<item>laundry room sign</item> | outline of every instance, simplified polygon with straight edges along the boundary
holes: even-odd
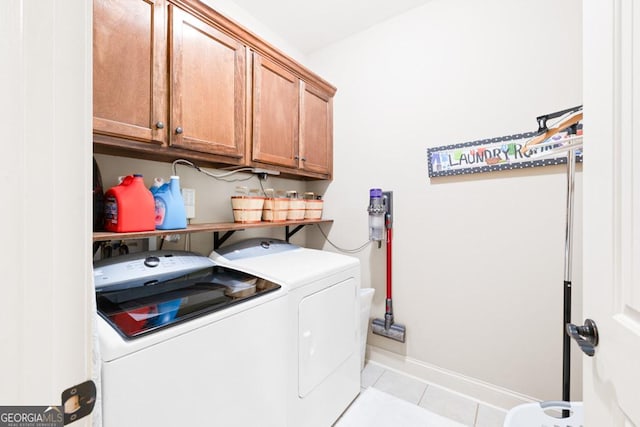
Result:
[[[545,152],[556,149],[566,143],[573,135],[569,135],[567,130],[557,133],[544,142],[539,146],[534,146],[523,153],[522,149],[528,141],[537,136],[537,132],[529,132],[444,146],[427,148],[429,178],[435,177],[488,172],[494,171],[520,169],[533,167],[562,164],[568,162],[565,152],[545,157]],[[576,162],[582,162],[582,150],[576,150]],[[577,133],[578,137],[582,135],[582,127],[580,126]]]

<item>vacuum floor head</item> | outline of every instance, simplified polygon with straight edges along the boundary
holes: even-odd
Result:
[[[385,320],[375,318],[372,322],[372,331],[374,334],[383,336],[403,343],[405,342],[406,330],[405,326],[400,324],[394,323],[385,322]]]

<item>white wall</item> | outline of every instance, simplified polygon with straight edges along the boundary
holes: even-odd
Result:
[[[417,375],[444,380],[450,386],[505,406],[514,400],[496,398],[488,389],[520,398],[560,399],[565,201],[565,168],[552,167],[449,178],[428,179],[426,148],[536,130],[535,116],[581,104],[581,4],[580,0],[530,2],[526,0],[435,0],[309,56],[310,67],[338,87],[334,108],[334,180],[326,189],[326,216],[335,219],[329,238],[342,246],[355,248],[367,240],[366,207],[371,186],[394,191],[394,304],[396,321],[408,327],[406,345],[375,336],[368,337],[375,350],[386,349],[398,354],[396,366]],[[371,247],[360,255],[364,280],[377,288],[372,317],[384,316],[384,250]],[[581,211],[577,209],[574,272],[574,320],[581,321],[580,305],[581,263],[580,243]],[[573,399],[581,397],[580,358],[574,345]]]
[[[271,44],[294,59],[304,64],[306,58],[304,54],[296,49],[289,41],[279,36],[276,29],[271,29],[251,14],[251,11],[248,11],[231,0],[203,0],[203,2],[223,15],[233,20]]]

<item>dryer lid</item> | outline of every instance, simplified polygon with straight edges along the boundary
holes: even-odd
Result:
[[[218,254],[229,260],[236,260],[256,257],[291,251],[299,248],[299,246],[291,244],[285,241],[281,240],[265,238],[254,238],[245,240],[226,246],[215,251]]]

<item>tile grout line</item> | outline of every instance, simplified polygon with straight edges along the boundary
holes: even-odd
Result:
[[[474,420],[473,425],[475,427],[477,427],[479,412],[479,407],[480,407],[479,403],[475,402],[476,407],[475,412]]]
[[[430,384],[428,383],[423,383],[425,384],[425,388],[422,394],[418,400],[418,401],[417,405],[420,406],[420,402],[422,402],[422,399],[425,397],[427,389],[429,388]]]
[[[382,377],[387,370],[385,369],[383,369],[381,373],[375,380],[371,385],[370,387],[375,387],[375,386],[377,383]]]

